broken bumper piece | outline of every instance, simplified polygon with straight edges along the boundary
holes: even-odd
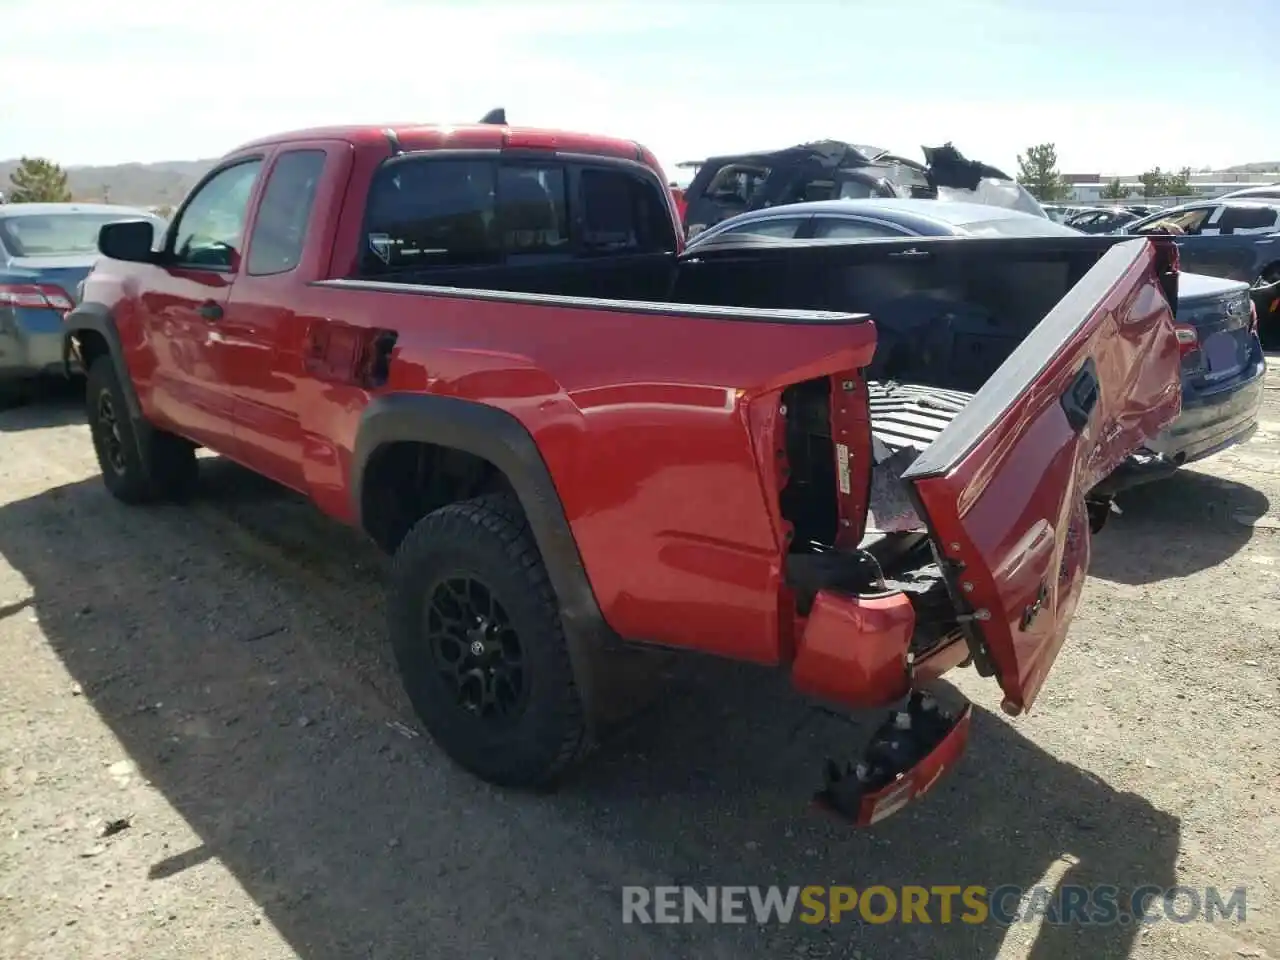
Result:
[[[820,809],[860,826],[874,824],[897,812],[929,791],[947,770],[957,762],[967,744],[972,708],[967,702],[957,714],[948,713],[928,694],[918,691],[911,693],[906,710],[892,712],[874,735],[861,762],[847,765],[843,772],[835,762],[828,760],[824,772],[824,787],[813,799]]]
[[[1115,470],[1096,485],[1089,493],[1092,497],[1111,497],[1124,490],[1170,477],[1177,471],[1183,461],[1180,457],[1168,457],[1161,453],[1144,449],[1135,452],[1126,458]]]

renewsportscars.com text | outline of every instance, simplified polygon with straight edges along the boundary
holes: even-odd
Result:
[[[639,923],[834,924],[839,922],[998,925],[1035,922],[1068,925],[1095,925],[1209,922],[1220,919],[1243,921],[1246,917],[1246,889],[1241,886],[1229,891],[1209,888],[1142,886],[1127,892],[1115,886],[999,887],[949,885],[888,887],[881,885],[865,887],[812,885],[801,887],[756,886],[666,887],[623,886],[622,891],[623,923]]]

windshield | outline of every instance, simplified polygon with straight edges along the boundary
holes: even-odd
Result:
[[[158,226],[160,222],[143,214],[117,213],[64,213],[15,215],[0,218],[0,240],[11,255],[18,257],[50,256],[97,253],[98,230],[105,224],[133,218],[149,219]]]

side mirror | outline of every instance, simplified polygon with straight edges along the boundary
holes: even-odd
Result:
[[[155,261],[155,255],[152,249],[154,238],[154,226],[150,221],[143,219],[121,221],[105,224],[100,229],[98,239],[98,248],[101,254],[110,259],[129,262],[150,263]]]

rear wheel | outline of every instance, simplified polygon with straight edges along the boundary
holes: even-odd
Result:
[[[587,743],[586,721],[555,598],[540,555],[520,508],[509,496],[495,495],[448,505],[426,516],[409,532],[396,553],[390,596],[390,637],[407,696],[430,734],[453,761],[486,781],[503,786],[532,787],[550,783],[582,754]]]
[[[105,356],[94,361],[87,375],[85,396],[87,417],[95,450],[105,485],[114,496],[123,502],[134,504],[168,498],[178,499],[190,494],[195,487],[198,471],[194,445],[174,435],[152,428],[139,435],[138,427],[129,414],[122,388],[111,360]]]

